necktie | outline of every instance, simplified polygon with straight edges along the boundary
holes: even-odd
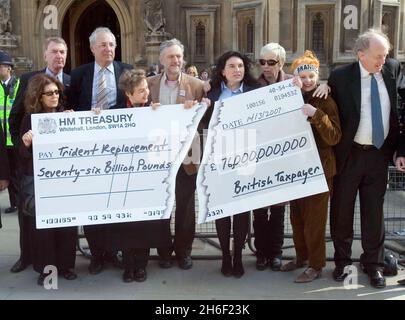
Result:
[[[108,93],[107,86],[107,82],[105,74],[106,68],[105,70],[104,68],[99,70],[98,76],[97,97],[97,107],[101,109],[108,109],[108,101],[107,97]]]
[[[372,142],[374,146],[380,149],[384,142],[384,129],[382,121],[382,116],[380,99],[377,82],[373,74],[369,74],[371,75],[371,104],[372,126]]]

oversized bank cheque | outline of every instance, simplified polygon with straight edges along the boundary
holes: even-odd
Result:
[[[301,109],[304,103],[300,89],[292,84],[292,79],[232,97],[216,103],[209,126],[202,163],[199,169],[197,180],[197,186],[199,201],[199,223],[210,221],[255,209],[327,191],[328,188],[310,125]]]
[[[200,104],[186,110],[182,105],[161,106],[156,111],[149,108],[132,108],[103,111],[99,116],[90,111],[66,113],[36,114],[32,116],[34,173],[36,214],[37,228],[47,228],[161,219],[169,218],[174,204],[176,174],[191,145],[201,118],[206,110],[206,105]]]

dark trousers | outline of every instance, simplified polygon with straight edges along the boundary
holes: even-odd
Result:
[[[68,227],[49,229],[36,229],[34,217],[29,217],[29,224],[31,229],[32,253],[32,262],[34,270],[39,273],[42,273],[46,265],[53,265],[60,271],[74,268],[76,255],[77,231],[77,227]]]
[[[256,250],[256,255],[270,259],[277,257],[281,259],[282,253],[282,248],[284,237],[284,220],[285,206],[276,206],[274,205],[270,207],[270,216],[268,213],[268,208],[261,208],[253,211],[254,215],[253,225],[254,231],[254,243]]]
[[[148,262],[150,250],[149,248],[134,248],[132,249],[123,250],[122,252],[123,264],[125,270],[132,270],[142,268],[146,268]]]
[[[109,241],[106,238],[106,230],[109,226],[108,224],[106,225],[89,225],[83,227],[84,233],[89,246],[90,251],[93,259],[99,260],[101,262],[105,260],[109,260],[114,259],[114,255],[116,257],[117,252],[106,249],[106,241]]]
[[[382,271],[384,263],[384,245],[385,235],[383,209],[384,197],[386,190],[388,171],[388,159],[385,158],[382,152],[376,149],[368,150],[363,150],[356,147],[353,147],[346,163],[341,173],[334,178],[334,191],[331,200],[331,210],[330,229],[335,251],[334,258],[336,266],[342,267],[352,263],[351,256],[352,252],[354,209],[357,192],[359,192],[360,200],[361,238],[362,247],[364,252],[362,260],[366,268],[372,271],[378,270]]]
[[[192,245],[195,235],[195,202],[196,174],[188,175],[185,171],[182,164],[176,176],[176,185],[175,196],[176,200],[175,221],[175,234],[172,248],[168,247],[164,248],[158,248],[158,254],[163,257],[167,257],[174,250],[177,258],[183,258],[190,255],[192,250]],[[170,218],[168,221],[168,228],[170,228]]]
[[[17,155],[16,150],[13,148],[7,148],[7,152],[10,166],[10,182],[8,188],[10,206],[18,206],[18,195],[19,185],[18,172]]]
[[[32,262],[31,254],[32,248],[31,240],[32,236],[32,230],[30,218],[29,216],[23,214],[23,201],[22,197],[21,192],[18,192],[17,195],[18,218],[19,228],[20,259],[22,264],[26,265],[30,265]],[[22,173],[21,164],[18,157],[16,158],[17,168],[17,181],[18,189],[21,190],[22,180]]]
[[[242,253],[243,248],[245,243],[248,232],[249,220],[249,212],[245,212],[232,216],[233,222],[232,224],[231,217],[227,217],[216,220],[215,221],[216,228],[222,252],[223,257],[229,256],[230,253],[231,224],[233,229],[234,251],[234,259],[241,259]]]

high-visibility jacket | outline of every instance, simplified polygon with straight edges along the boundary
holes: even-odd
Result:
[[[0,122],[3,128],[4,134],[5,134],[6,144],[7,147],[12,147],[13,145],[11,140],[11,136],[10,134],[8,121],[13,104],[20,84],[20,80],[16,77],[12,76],[6,89],[2,83],[0,83]]]

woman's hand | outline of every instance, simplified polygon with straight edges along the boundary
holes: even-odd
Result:
[[[32,130],[27,131],[22,137],[22,140],[25,146],[28,148],[32,145],[33,134]]]
[[[315,113],[317,109],[310,104],[304,104],[302,108],[302,110],[304,114],[305,115],[309,117],[313,117],[313,116]]]
[[[211,100],[208,98],[203,98],[201,102],[206,104],[208,108],[209,107],[211,106]]]
[[[66,113],[70,113],[75,111],[72,109],[67,109],[62,112]]]
[[[330,91],[330,87],[325,83],[326,84],[320,84],[316,89],[313,94],[313,97],[317,97],[327,99],[328,96]]]
[[[8,186],[9,184],[9,180],[0,180],[0,191],[1,191],[5,190]]]
[[[203,90],[206,94],[207,93],[211,90],[211,86],[209,81],[204,81]]]
[[[397,170],[402,171],[400,172],[405,172],[405,157],[398,157],[395,162],[395,163]]]
[[[101,114],[102,109],[98,107],[95,107],[91,108],[91,110],[92,111],[97,115]]]
[[[303,85],[302,82],[301,78],[297,75],[296,77],[295,75],[292,81],[292,84],[296,86],[301,89]]]
[[[189,109],[193,107],[194,105],[198,103],[198,101],[196,100],[186,100],[184,103],[184,107],[185,109]]]
[[[159,107],[162,105],[158,102],[154,103],[153,101],[151,104],[152,109],[155,110]]]

